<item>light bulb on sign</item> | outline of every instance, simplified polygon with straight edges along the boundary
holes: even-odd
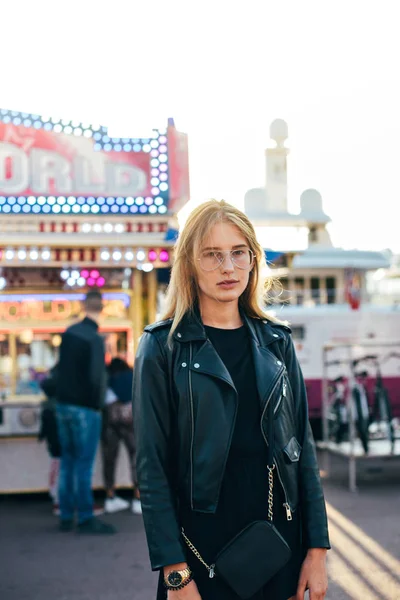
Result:
[[[21,260],[25,260],[27,257],[27,253],[25,249],[26,248],[20,248],[17,253],[18,259]]]
[[[120,250],[115,249],[112,254],[112,257],[114,261],[120,261],[122,257],[122,254]]]
[[[51,256],[51,253],[49,248],[43,248],[42,253],[41,251],[41,256],[43,260],[48,261],[46,260],[50,260]]]
[[[13,249],[11,248],[7,248],[5,252],[5,256],[6,260],[13,260],[15,255],[15,253]]]
[[[52,342],[51,342],[53,347],[58,347],[61,345],[62,339],[61,335],[57,334],[52,337]]]
[[[141,249],[137,251],[137,256],[136,254],[137,261],[141,262],[145,260],[146,256],[145,251]]]
[[[30,329],[26,329],[22,331],[21,331],[19,335],[19,339],[22,343],[26,344],[30,344],[33,340],[33,331]]]
[[[156,251],[152,249],[153,250],[149,250],[148,255],[148,259],[152,262],[156,261],[157,257],[157,253]]]
[[[168,262],[169,260],[169,252],[166,250],[161,250],[159,257],[161,262]]]
[[[144,263],[142,266],[142,270],[145,272],[151,272],[154,268],[154,266],[150,263]]]

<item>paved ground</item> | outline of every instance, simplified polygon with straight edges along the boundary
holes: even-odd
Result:
[[[156,576],[150,572],[141,518],[126,512],[105,518],[119,527],[119,535],[93,538],[80,537],[74,533],[62,534],[56,530],[56,519],[49,514],[49,502],[42,496],[24,497],[0,497],[0,600],[154,600]],[[335,477],[324,483],[330,519],[331,542],[334,548],[329,554],[330,589],[327,600],[400,600],[400,464],[393,465],[382,472],[373,472],[363,469],[358,493],[352,495],[347,489],[343,462],[334,462]]]

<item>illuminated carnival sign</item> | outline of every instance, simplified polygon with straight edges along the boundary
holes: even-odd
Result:
[[[186,135],[177,131],[171,121],[166,129],[154,129],[150,138],[110,138],[105,127],[23,113],[0,109],[0,214],[23,214],[36,213],[69,215],[90,214],[106,215],[119,214],[164,214],[169,210],[178,211],[189,199],[188,150]]]
[[[26,321],[55,322],[63,321],[81,316],[82,312],[82,302],[84,298],[84,294],[73,294],[58,296],[42,294],[28,296],[22,295],[12,295],[0,297],[0,321],[12,323]],[[104,306],[103,313],[104,318],[109,319],[119,319],[126,318],[127,314],[127,307],[129,303],[129,296],[118,293],[104,294],[103,301]]]

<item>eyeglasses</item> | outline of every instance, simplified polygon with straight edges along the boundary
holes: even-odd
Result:
[[[246,248],[242,249],[238,249],[229,251],[223,251],[209,250],[203,251],[198,259],[201,268],[205,271],[213,271],[222,265],[228,255],[233,265],[242,270],[249,270],[253,264],[255,255],[251,250]]]

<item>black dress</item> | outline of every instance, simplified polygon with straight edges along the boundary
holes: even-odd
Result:
[[[187,506],[181,506],[179,518],[186,534],[208,565],[212,564],[219,551],[242,529],[252,521],[266,519],[268,510],[268,482],[266,445],[260,427],[260,405],[249,339],[246,327],[232,330],[220,329],[205,326],[207,335],[229,371],[238,393],[238,409],[236,422],[216,514],[207,514],[193,511]],[[279,481],[275,476],[274,483],[274,524],[292,549],[292,557],[288,564],[262,589],[250,600],[287,600],[296,593],[298,579],[305,554],[301,540],[301,521],[298,512],[293,513],[293,521],[287,521],[283,494]],[[217,576],[210,580],[207,570],[191,551],[187,548],[187,560],[193,572],[202,600],[238,600],[238,596]],[[157,600],[164,600],[167,595],[160,578]]]

